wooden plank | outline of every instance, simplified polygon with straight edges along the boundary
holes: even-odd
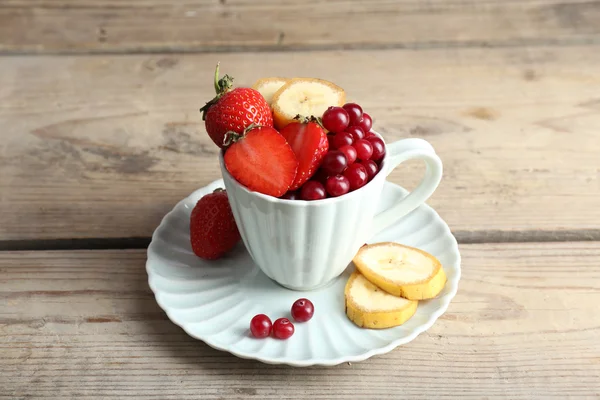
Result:
[[[423,137],[433,144],[445,163],[444,181],[430,202],[455,231],[467,236],[473,231],[508,232],[542,230],[559,239],[561,230],[595,236],[600,228],[600,142],[597,135],[600,128],[600,54],[591,47],[551,48],[533,49],[478,49],[414,51],[371,51],[155,56],[8,57],[0,62],[0,125],[3,129],[0,145],[0,240],[147,237],[176,202],[194,190],[220,177],[216,148],[205,133],[198,109],[212,94],[211,77],[215,62],[220,59],[224,70],[237,77],[238,84],[251,84],[257,77],[273,75],[316,76],[336,81],[375,118],[375,127],[390,141],[407,137]],[[410,188],[421,178],[422,166],[412,162],[393,173],[389,179]]]
[[[217,351],[189,337],[167,319],[156,304],[146,282],[144,251],[0,252],[0,376],[1,398],[19,399],[32,398],[86,399],[90,398],[197,399],[247,398],[252,396],[263,399],[300,398],[330,399],[455,398],[594,398],[600,395],[600,316],[596,310],[600,299],[599,264],[600,242],[571,244],[495,244],[462,246],[463,276],[458,293],[447,312],[427,333],[388,354],[365,361],[328,368],[314,367],[301,369],[266,365]]]
[[[388,47],[410,48],[446,46],[505,46],[565,43],[598,43],[600,8],[596,2],[553,0],[489,0],[484,2],[475,0],[431,1],[407,0],[399,1],[379,0],[373,1],[347,0],[299,2],[295,0],[276,1],[236,0],[195,0],[183,2],[152,0],[123,2],[118,0],[5,0],[0,3],[0,52],[11,53],[120,52],[184,52],[258,50]]]

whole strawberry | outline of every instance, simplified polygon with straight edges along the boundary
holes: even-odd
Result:
[[[191,213],[190,226],[190,234],[192,250],[199,257],[210,260],[218,259],[233,248],[241,238],[225,191],[221,189],[217,189],[213,193],[206,195],[199,200]]]
[[[216,96],[203,107],[199,110],[203,113],[203,118],[207,132],[215,144],[221,148],[224,147],[224,142],[225,134],[230,131],[240,134],[242,134],[245,128],[252,124],[269,127],[273,127],[273,119],[272,112],[267,102],[261,94],[256,90],[249,88],[238,88],[232,89],[233,78],[227,75],[219,80],[219,64],[217,64],[215,75],[215,86]]]

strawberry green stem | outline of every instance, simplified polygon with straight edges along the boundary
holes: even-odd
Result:
[[[244,137],[245,137],[247,133],[253,129],[261,127],[261,125],[258,125],[254,123],[251,124],[245,128],[242,134],[233,131],[229,131],[225,134],[223,142],[224,147],[227,147],[232,144],[238,141]]]
[[[202,113],[202,119],[205,120],[206,114],[210,107],[217,103],[221,97],[232,89],[233,85],[233,78],[226,74],[221,78],[219,80],[219,68],[220,64],[218,62],[215,70],[214,81],[214,85],[216,96],[204,105],[200,110]]]
[[[301,123],[305,124],[311,122],[318,124],[321,128],[325,129],[322,123],[322,122],[321,118],[316,117],[312,115],[310,117],[306,116],[303,116],[299,114],[292,119],[296,120]]]
[[[216,94],[219,94],[220,90],[219,81],[219,70],[220,62],[218,62],[215,69],[214,80],[214,86]]]
[[[226,74],[223,78],[219,79],[219,68],[220,64],[218,62],[215,70],[214,83],[215,91],[218,97],[220,96],[229,91],[230,91],[233,85],[233,78]]]

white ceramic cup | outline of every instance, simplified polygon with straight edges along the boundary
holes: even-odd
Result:
[[[221,171],[233,213],[243,241],[253,260],[268,277],[285,287],[296,290],[312,290],[326,285],[345,270],[361,246],[375,234],[391,225],[426,201],[436,189],[442,177],[442,162],[428,142],[421,139],[411,138],[397,141],[386,146],[386,152],[379,173],[364,187],[339,197],[315,201],[285,200],[251,191],[236,181],[225,168],[222,152],[220,158]],[[389,209],[375,215],[385,179],[393,169],[403,162],[412,159],[422,159],[426,165],[425,176],[416,189]]]

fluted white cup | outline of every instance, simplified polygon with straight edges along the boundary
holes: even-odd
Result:
[[[326,285],[344,271],[360,247],[375,234],[391,225],[426,201],[436,189],[442,177],[442,162],[428,142],[421,139],[411,138],[397,141],[386,146],[386,154],[382,162],[380,172],[365,186],[340,197],[314,201],[286,200],[251,191],[234,179],[227,170],[221,152],[220,159],[221,171],[233,213],[243,241],[253,260],[268,277],[285,287],[296,290],[312,290]],[[425,175],[418,187],[407,196],[387,210],[375,215],[385,180],[391,171],[405,160],[422,159],[426,165]]]

